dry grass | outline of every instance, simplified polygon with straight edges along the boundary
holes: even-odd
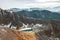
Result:
[[[29,33],[25,32],[21,32],[16,30],[8,29],[10,28],[5,28],[0,26],[0,40],[36,40],[35,33],[33,32],[27,32]]]

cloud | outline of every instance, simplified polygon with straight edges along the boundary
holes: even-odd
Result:
[[[37,2],[50,2],[48,1],[53,2],[60,1],[60,0],[34,0]]]
[[[0,0],[0,7],[3,8],[7,8],[5,9],[10,8],[25,8],[36,7],[43,8],[50,7],[51,8],[56,6],[60,6],[60,0]]]

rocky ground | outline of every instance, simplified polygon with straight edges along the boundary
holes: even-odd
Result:
[[[36,40],[35,33],[33,32],[27,32],[29,33],[25,32],[21,32],[16,30],[11,30],[13,29],[6,28],[2,26],[0,26],[0,40]]]

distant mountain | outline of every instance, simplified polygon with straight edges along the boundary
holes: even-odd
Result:
[[[27,8],[23,9],[17,8],[11,8],[9,9],[15,12],[22,11],[23,10],[27,11],[38,10],[46,10],[43,8]]]
[[[47,9],[53,12],[59,12],[60,14],[60,6],[58,6],[53,8],[49,8]]]
[[[12,10],[20,15],[32,18],[36,18],[47,19],[54,19],[55,20],[60,19],[60,6],[52,8],[29,8],[23,9],[17,8],[13,8],[9,9]]]
[[[29,8],[29,10],[32,10],[30,11],[35,10],[45,10],[45,8]]]
[[[39,8],[32,8],[30,9],[31,11],[28,11],[29,9],[19,9],[19,8],[12,8],[12,9],[15,9],[14,11],[15,11],[14,13],[20,15],[20,16],[28,17],[28,18],[38,18],[38,19],[50,19],[50,20],[60,20],[60,13],[59,12],[53,12],[48,10],[40,9]],[[10,16],[9,14],[8,15]],[[17,11],[16,11],[17,10]],[[5,14],[5,13],[4,13]]]
[[[22,10],[19,8],[11,8],[9,9],[15,12]]]
[[[54,12],[60,12],[60,6],[56,6],[58,7],[50,8],[27,8],[23,9],[17,8],[11,8],[9,9],[15,12],[21,11],[24,10],[28,11],[37,10],[41,10],[39,11],[44,10],[48,10]]]
[[[29,11],[23,10],[15,13],[19,13],[17,14],[28,17],[36,18],[47,19],[51,19],[52,21],[52,19],[56,20],[60,20],[60,13],[56,12],[52,12],[47,10],[35,10]]]

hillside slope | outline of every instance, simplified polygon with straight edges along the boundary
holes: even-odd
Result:
[[[8,28],[2,27],[0,25],[0,40],[36,40],[34,32],[27,33],[25,32],[20,32],[16,30],[13,30]]]

